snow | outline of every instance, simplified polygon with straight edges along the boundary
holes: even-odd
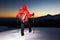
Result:
[[[0,34],[0,40],[38,40],[35,38],[38,38],[38,35],[43,36],[39,34],[36,33],[38,32],[40,31],[34,32],[33,31],[30,33],[29,34],[28,29],[24,29],[26,30],[24,31],[25,35],[23,36],[22,37],[20,32],[22,32],[20,30],[22,29],[15,29],[17,30],[13,30],[2,32]],[[40,39],[39,38],[39,40],[40,40]]]
[[[30,34],[28,29],[25,29],[24,33],[26,34],[23,36],[22,37],[20,31],[21,33],[21,29],[17,29],[11,30],[10,31],[0,32],[0,40],[57,40],[57,37],[54,36],[55,34],[53,36],[51,35],[53,34],[49,34],[50,30],[52,31],[52,29],[44,28],[33,28],[32,32]],[[56,34],[57,36],[58,34],[59,33]],[[50,35],[51,37],[48,36]],[[46,29],[47,29],[47,30],[46,31]],[[53,28],[53,30],[54,30],[54,29]],[[59,28],[59,30],[60,30],[60,29]],[[59,31],[58,30],[58,32],[59,32]],[[52,32],[51,31],[51,33],[52,33]],[[52,39],[53,38],[55,39]],[[60,34],[59,34],[59,35],[60,35]]]

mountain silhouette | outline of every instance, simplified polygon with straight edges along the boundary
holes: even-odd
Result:
[[[60,20],[60,14],[56,15],[52,15],[48,14],[46,16],[38,17],[38,19],[47,20],[52,20],[50,19],[55,20]]]
[[[41,26],[46,27],[50,27],[48,26],[52,27],[56,27],[55,26],[57,27],[60,26],[60,14],[54,15],[47,14],[47,15],[41,17],[35,18],[29,18],[29,22],[31,25],[32,27],[34,24],[34,27],[43,27]],[[9,26],[7,27],[11,26],[9,27],[15,27],[16,29],[17,23],[18,22],[18,25],[22,24],[19,22],[19,20],[17,21],[17,18],[0,18],[0,26]],[[33,21],[34,21],[34,22],[33,23]]]

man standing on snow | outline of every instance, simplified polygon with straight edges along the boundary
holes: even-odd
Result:
[[[31,29],[31,27],[28,22],[28,18],[35,15],[33,14],[35,13],[31,14],[30,13],[27,8],[25,4],[23,4],[22,7],[22,9],[19,9],[18,14],[15,16],[20,19],[21,25],[21,34],[23,37],[24,33],[24,24],[28,24],[29,30],[29,32],[33,31]]]

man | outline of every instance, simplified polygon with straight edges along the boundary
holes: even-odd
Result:
[[[18,14],[15,16],[18,17],[20,19],[21,25],[21,34],[23,37],[24,33],[24,24],[28,24],[29,26],[28,25],[29,29],[29,32],[31,32],[31,27],[29,23],[28,22],[28,18],[35,15],[33,14],[35,13],[31,14],[30,14],[25,4],[23,4],[22,7],[22,9],[19,9]]]

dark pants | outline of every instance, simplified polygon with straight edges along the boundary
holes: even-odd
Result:
[[[27,22],[23,23],[22,21],[21,23],[21,34],[23,37],[24,33],[24,29],[25,25],[24,27],[25,24],[28,28],[29,26],[29,32],[33,31],[31,29],[31,28],[30,24]]]

